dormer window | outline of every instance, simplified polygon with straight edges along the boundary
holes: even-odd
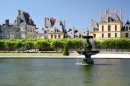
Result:
[[[79,38],[83,37],[81,36],[83,35],[79,34]]]
[[[54,31],[56,34],[58,31],[58,30],[55,26]]]
[[[126,28],[126,31],[128,31],[128,26],[124,27]]]
[[[108,20],[108,22],[111,22],[112,19],[109,15]]]

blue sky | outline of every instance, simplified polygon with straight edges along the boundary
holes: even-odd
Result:
[[[130,11],[129,6],[130,0],[0,0],[0,24],[3,24],[5,21],[5,19],[9,19],[11,24],[12,23],[13,23],[16,18],[18,14],[17,12],[19,9],[29,13],[34,22],[37,26],[37,28],[45,27],[44,26],[44,18],[46,17],[50,18],[51,17],[56,18],[57,21],[61,21],[65,20],[66,22],[66,27],[67,31],[68,29],[73,27],[80,28],[86,28],[91,29],[91,19],[94,19],[94,21],[99,22],[100,20],[99,15],[99,11],[102,10],[104,14],[104,10],[106,9],[113,10],[115,7],[117,10],[118,15],[119,13],[120,8],[122,8],[123,14],[123,22],[126,22],[128,18],[129,21],[130,19]]]

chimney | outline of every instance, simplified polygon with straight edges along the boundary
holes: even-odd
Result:
[[[46,27],[46,16],[44,19],[44,27]]]
[[[50,20],[53,20],[53,17],[51,17]]]
[[[122,21],[122,9],[120,9],[120,21]]]
[[[102,10],[100,10],[100,21],[102,21]]]
[[[22,15],[21,14],[21,10],[18,10],[18,16]]]
[[[105,8],[105,13],[106,15],[107,11]]]
[[[64,19],[64,31],[66,28],[66,23]]]
[[[117,12],[115,7],[114,12],[116,13]]]
[[[73,27],[73,33],[72,31],[73,38],[75,38],[75,34],[74,30],[75,32],[75,27]]]
[[[6,19],[5,22],[6,27],[9,27],[9,19]]]
[[[53,19],[54,23],[56,22],[56,19]]]

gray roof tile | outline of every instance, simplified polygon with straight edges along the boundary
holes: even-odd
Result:
[[[108,16],[111,16],[114,22],[115,21],[120,21],[120,19],[116,13],[114,12],[110,12],[112,11],[108,12],[103,18],[103,21],[106,22],[107,22]]]

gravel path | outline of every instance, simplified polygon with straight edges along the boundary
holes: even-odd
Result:
[[[0,58],[71,58],[69,59],[74,58],[85,58],[85,56],[83,55],[76,55],[74,56],[0,56]],[[93,58],[130,58],[130,54],[97,54],[95,55],[90,56]]]

